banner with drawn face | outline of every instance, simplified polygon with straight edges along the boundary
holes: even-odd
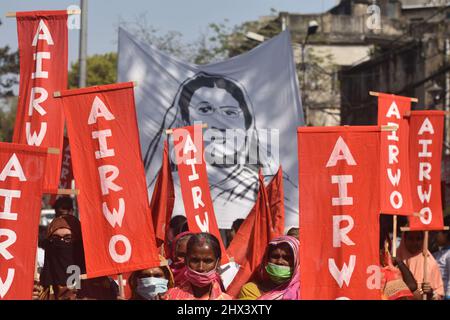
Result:
[[[189,64],[173,58],[137,40],[125,30],[119,29],[119,48],[118,81],[138,81],[135,93],[140,139],[150,197],[161,162],[161,158],[165,129],[189,126],[199,122],[206,123],[208,127],[203,133],[205,149],[204,153],[216,216],[220,228],[230,228],[234,220],[246,217],[255,203],[258,187],[258,169],[263,168],[263,174],[270,177],[276,174],[280,163],[283,168],[286,214],[286,224],[298,224],[298,183],[297,158],[294,151],[296,147],[296,128],[303,124],[303,115],[292,52],[289,32],[284,32],[246,53],[221,62],[204,65]],[[184,214],[178,174],[173,174],[176,196],[173,215]],[[173,145],[171,145],[171,158],[173,161]]]

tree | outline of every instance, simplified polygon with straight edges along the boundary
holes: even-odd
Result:
[[[17,100],[14,96],[14,86],[18,84],[19,64],[19,60],[18,51],[12,53],[8,46],[0,47],[0,141],[11,141],[12,139],[14,125]],[[0,26],[2,23],[0,19]]]
[[[87,74],[86,85],[90,86],[108,84],[115,83],[117,78],[117,53],[108,53],[104,54],[99,54],[87,57]],[[71,63],[71,67],[68,76],[69,88],[78,88],[79,72],[79,62]]]
[[[19,60],[18,51],[14,52],[11,52],[9,46],[4,47],[0,48],[0,97],[12,96],[13,92],[12,87],[18,83],[19,64]],[[0,26],[2,23],[0,19]]]

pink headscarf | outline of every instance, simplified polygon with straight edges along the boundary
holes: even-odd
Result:
[[[171,267],[171,271],[172,271],[174,277],[175,285],[178,285],[187,279],[185,278],[186,266],[184,263],[176,263],[172,261]],[[172,243],[171,252],[171,259],[174,260],[175,259],[177,242],[182,238],[188,235],[192,235],[194,233],[187,231],[186,231],[177,235],[174,239]]]
[[[419,288],[423,282],[424,278],[424,256],[422,251],[414,255],[409,252],[406,247],[405,242],[405,234],[403,234],[400,245],[397,251],[398,256],[408,267],[414,276],[417,281]],[[429,251],[427,249],[427,274],[428,280],[434,292],[444,297],[443,283],[439,267],[436,261]]]
[[[265,253],[260,268],[259,273],[260,279],[267,279],[267,274],[265,268],[268,259],[269,245],[278,245],[282,243],[287,243],[291,248],[293,253],[294,259],[294,265],[293,274],[291,278],[288,282],[284,283],[272,290],[264,294],[257,299],[260,300],[300,300],[299,287],[299,240],[291,236],[280,236],[270,241]]]

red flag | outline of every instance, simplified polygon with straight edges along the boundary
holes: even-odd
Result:
[[[64,189],[71,189],[71,186],[73,178],[73,173],[71,159],[69,140],[66,136],[64,139],[62,154],[63,152],[62,160],[61,173],[60,177],[59,188]],[[55,201],[61,196],[53,194],[50,200],[50,204],[54,205]]]
[[[148,201],[147,190],[137,127],[133,91],[133,82],[62,91],[61,96],[67,121],[68,134],[70,139],[74,174],[80,193],[78,199],[83,237],[87,274],[88,278],[127,272],[157,266],[159,262]]]
[[[302,299],[380,299],[379,236],[379,176],[380,128],[375,126],[356,127],[322,127],[298,128],[300,212],[300,278]]]
[[[174,205],[175,197],[173,181],[171,169],[169,161],[168,141],[164,141],[164,146],[162,163],[155,185],[150,205],[152,216],[153,225],[155,229],[155,235],[158,247],[160,247],[163,242],[164,244],[165,254],[168,255],[170,249],[166,240],[166,236],[168,231]]]
[[[413,215],[413,210],[410,186],[409,157],[409,123],[407,117],[411,110],[411,98],[381,93],[378,98],[378,125],[382,126],[386,125],[398,128],[394,131],[384,131],[381,133],[380,178],[380,199],[381,213],[385,214],[406,215]]]
[[[12,300],[21,299],[31,299],[32,295],[35,270],[35,263],[37,248],[38,230],[45,168],[47,153],[47,149],[18,144],[0,142],[0,299]]]
[[[409,226],[411,230],[442,230],[444,226],[443,221],[443,215],[441,199],[441,169],[442,149],[444,125],[444,111],[412,111],[410,119],[410,145],[411,187],[415,212],[419,213],[420,217],[409,217]]]
[[[197,125],[174,129],[173,132],[173,139],[182,196],[188,225],[191,232],[207,232],[213,234],[220,242],[222,253],[222,259],[221,264],[228,263],[228,259],[219,230],[216,219],[210,192],[206,166],[204,159],[204,150],[202,130],[202,125]]]
[[[20,62],[20,74],[19,97],[14,131],[13,142],[36,146],[57,148],[61,150],[63,145],[64,119],[61,102],[53,97],[53,91],[67,88],[68,50],[67,11],[36,11],[34,12],[16,12]],[[44,193],[56,193],[60,177],[61,159],[61,154],[48,154],[44,183]]]
[[[267,187],[264,186],[264,179],[260,172],[259,179],[259,189],[256,202],[254,206],[245,220],[240,227],[227,250],[228,256],[233,258],[240,267],[238,272],[228,288],[227,293],[235,297],[239,294],[241,288],[250,278],[261,262],[265,251],[268,244],[272,239],[282,235],[284,228],[284,196],[282,180],[282,168],[280,167],[277,173]]]

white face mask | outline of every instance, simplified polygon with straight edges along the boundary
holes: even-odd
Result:
[[[136,290],[139,295],[143,298],[147,300],[153,300],[159,294],[165,293],[168,289],[168,280],[164,278],[148,277],[144,277],[146,278],[141,278],[137,279],[137,285]]]

